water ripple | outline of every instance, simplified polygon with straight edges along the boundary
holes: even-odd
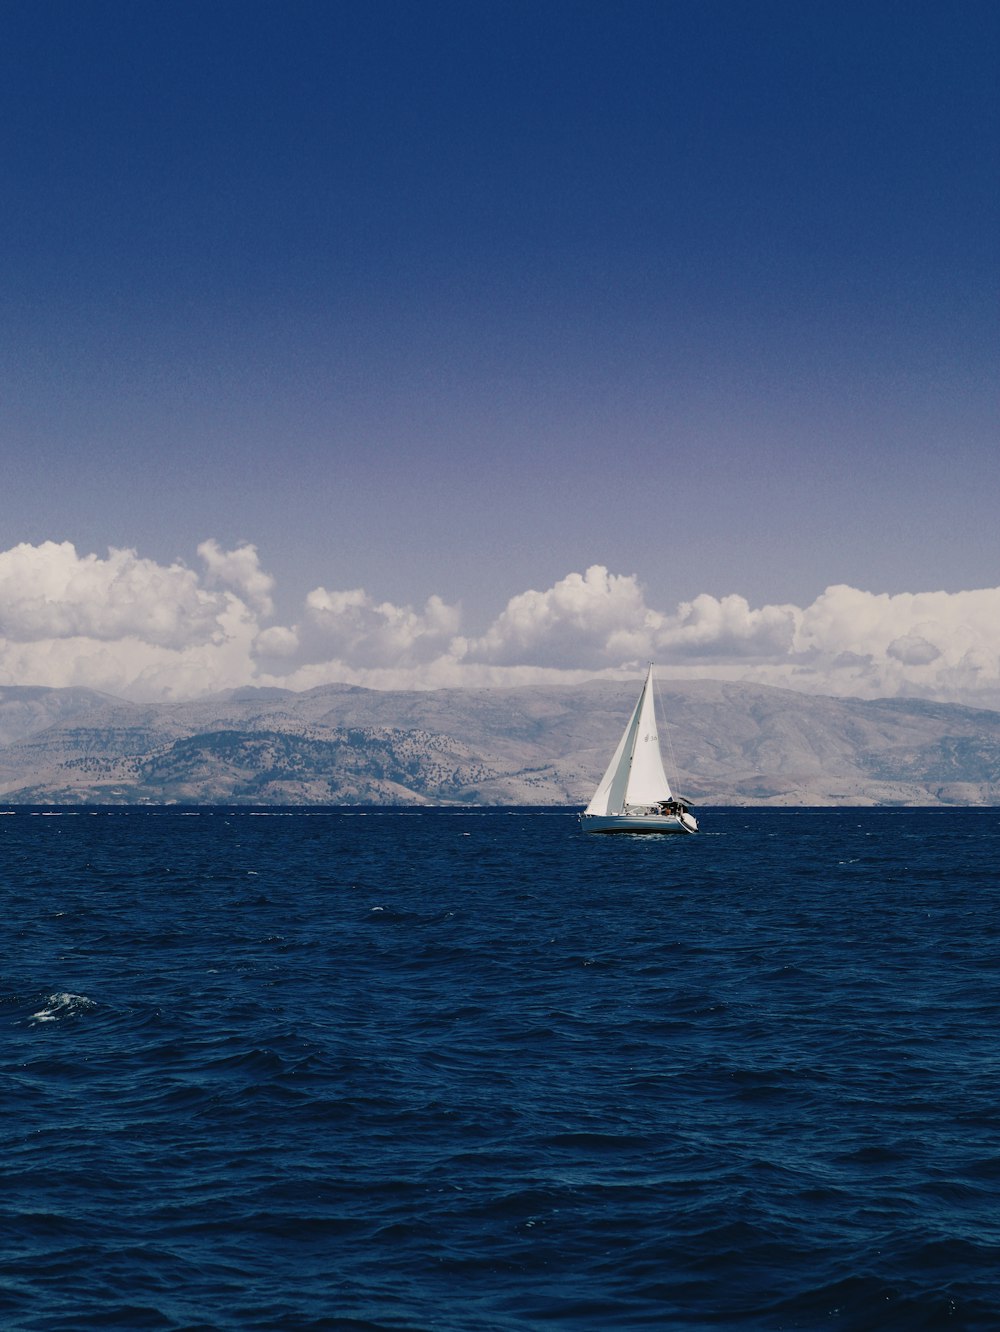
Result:
[[[581,838],[571,816],[523,811],[391,814],[149,810],[83,818],[6,817],[0,874],[9,942],[0,963],[0,1070],[6,1097],[0,1326],[13,1332],[96,1332],[103,1329],[532,1332],[551,1326],[589,1332],[660,1328],[673,1331],[992,1332],[1000,1324],[999,1113],[996,1102],[1000,820],[994,811],[709,811],[710,835],[673,848]]]

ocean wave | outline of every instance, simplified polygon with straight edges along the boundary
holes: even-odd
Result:
[[[895,882],[857,844],[888,814],[713,812],[721,833],[689,857],[683,848],[592,846],[564,821],[502,811],[462,819],[404,816],[203,817],[138,811],[58,823],[17,816],[5,820],[5,938],[0,1065],[12,1110],[0,1122],[11,1268],[0,1295],[0,1325],[22,1332],[104,1332],[108,1328],[442,1332],[612,1332],[656,1328],[671,1332],[991,1332],[1000,1325],[994,1014],[987,1000],[996,969],[1000,819],[948,809],[940,825],[965,828],[961,862],[936,886],[919,837],[907,843],[908,877]],[[895,822],[925,827],[929,815],[899,812]]]
[[[41,1023],[59,1021],[76,1017],[97,1007],[96,1003],[86,996],[67,992],[57,992],[47,996],[41,1009],[31,1015],[31,1020]]]

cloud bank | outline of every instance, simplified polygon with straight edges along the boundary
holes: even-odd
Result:
[[[954,593],[930,591],[889,595],[832,585],[809,606],[769,605],[753,609],[741,595],[695,597],[672,608],[651,607],[636,576],[611,573],[599,564],[567,575],[547,590],[515,594],[481,636],[463,635],[461,609],[432,595],[421,609],[376,600],[363,588],[310,590],[294,623],[274,623],[274,580],[263,568],[252,543],[228,551],[209,538],[198,547],[199,567],[159,564],[128,549],[80,555],[69,542],[19,545],[0,554],[0,684],[84,686],[137,700],[187,699],[248,684],[303,689],[337,681],[379,688],[424,688],[577,681],[599,675],[634,674],[651,658],[664,678],[721,678],[789,687],[799,691],[861,697],[907,696],[1000,709],[1000,587]]]

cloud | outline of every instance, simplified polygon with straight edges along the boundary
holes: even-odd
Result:
[[[760,659],[775,660],[787,656],[792,646],[801,614],[797,607],[786,605],[766,606],[757,610],[751,609],[745,598],[734,594],[719,599],[703,593],[690,602],[681,603],[675,616],[664,618],[655,636],[656,654],[678,655],[693,660],[717,660],[754,661]]]
[[[211,585],[232,589],[250,606],[261,615],[268,616],[274,611],[271,595],[275,578],[261,570],[256,546],[245,544],[231,551],[224,551],[214,539],[209,539],[198,545],[198,554],[206,565]]]
[[[274,658],[279,660],[288,660],[297,656],[300,646],[300,637],[295,629],[282,626],[273,626],[260,632],[255,639],[255,653],[259,659]]]
[[[227,551],[211,538],[198,547],[201,571],[177,561],[163,565],[125,549],[80,556],[70,543],[22,544],[0,554],[0,684],[84,685],[135,699],[185,698],[250,684],[306,688],[334,681],[380,688],[422,688],[578,681],[596,675],[633,674],[652,658],[663,677],[744,680],[814,692],[864,697],[909,696],[1000,708],[1000,588],[961,592],[877,594],[842,585],[831,586],[805,608],[784,604],[751,607],[744,597],[699,595],[672,608],[653,608],[636,576],[613,573],[599,564],[565,576],[548,588],[514,594],[483,634],[463,636],[460,608],[432,594],[420,609],[377,599],[363,588],[340,590],[317,586],[306,597],[294,624],[271,624],[273,582],[250,543]]]
[[[916,666],[927,665],[942,657],[942,650],[918,633],[911,632],[891,641],[887,649],[887,655],[905,665]]]
[[[422,612],[387,602],[377,602],[362,589],[331,592],[321,586],[307,595],[303,622],[296,632],[306,660],[315,662],[333,658],[353,668],[413,667],[426,664],[448,651],[459,627],[460,610],[431,595]]]
[[[828,681],[832,692],[839,692],[837,675],[844,670],[848,677],[838,683],[850,693],[849,679],[866,680],[865,692],[911,695],[1000,706],[1000,588],[950,593],[941,591],[897,594],[874,594],[842,585],[831,586],[802,613],[793,648],[793,658]]]
[[[615,657],[643,655],[642,646],[651,640],[651,614],[645,606],[642,591],[634,576],[611,575],[605,567],[594,564],[582,575],[573,572],[545,592],[527,591],[515,596],[485,635],[467,644],[466,654],[470,660],[502,665],[529,664],[566,668],[577,667],[600,668],[615,664]]]
[[[0,554],[0,631],[6,639],[26,643],[82,637],[108,642],[134,637],[162,647],[177,648],[210,639],[217,628],[217,617],[226,602],[201,587],[196,573],[177,562],[164,567],[129,550],[110,549],[106,560],[93,555],[79,556],[71,543],[46,542],[36,547],[24,543]]]
[[[513,598],[488,632],[468,646],[469,659],[504,664],[531,662],[568,669],[584,666],[598,669],[678,657],[699,660],[772,658],[789,652],[799,613],[795,607],[774,606],[752,611],[744,597],[733,595],[718,599],[706,594],[680,604],[673,616],[648,608],[636,577],[613,575],[603,566],[590,566],[584,575],[570,574],[546,592],[529,591]]]

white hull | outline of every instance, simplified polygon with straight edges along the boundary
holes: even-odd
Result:
[[[627,814],[594,815],[582,814],[580,818],[583,831],[597,833],[669,834],[694,834],[697,830],[697,823],[693,815]]]

